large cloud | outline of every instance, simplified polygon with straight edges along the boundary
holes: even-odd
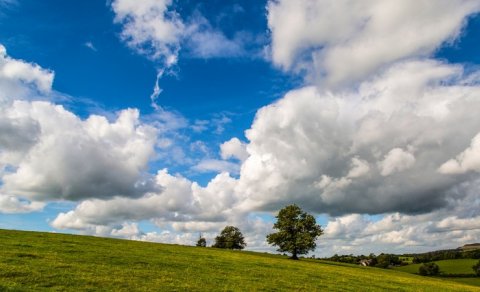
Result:
[[[478,242],[480,238],[480,219],[478,195],[479,180],[463,184],[459,187],[465,194],[465,199],[454,202],[449,207],[425,214],[412,216],[399,213],[388,214],[381,219],[357,214],[351,214],[331,219],[325,227],[325,234],[319,241],[319,252],[324,255],[331,255],[335,253],[346,254],[353,252],[367,254],[373,252],[378,254],[386,251],[399,253],[410,252],[425,252],[434,250],[455,248],[467,243]]]
[[[155,183],[162,188],[161,192],[151,192],[138,199],[132,198],[114,198],[110,200],[88,200],[79,204],[74,211],[60,214],[52,225],[59,228],[86,228],[89,224],[100,225],[107,225],[130,220],[145,220],[154,218],[158,222],[179,222],[186,223],[190,221],[203,222],[225,222],[232,214],[232,208],[238,200],[234,192],[236,181],[225,173],[217,175],[206,187],[201,187],[196,183],[179,176],[171,176],[165,169],[156,174]]]
[[[450,0],[426,1],[406,0],[402,1],[390,0],[368,0],[364,1],[346,0],[271,0],[268,4],[268,24],[272,34],[272,56],[274,63],[287,70],[306,70],[312,73],[311,77],[320,79],[329,85],[338,85],[358,80],[390,63],[410,57],[427,57],[445,42],[452,41],[459,35],[467,17],[479,11],[480,1],[474,0]]]
[[[119,113],[116,121],[110,123],[105,117],[92,115],[84,121],[63,108],[47,102],[35,102],[15,101],[12,105],[2,111],[3,121],[12,131],[25,134],[30,133],[28,137],[17,136],[15,140],[7,139],[2,151],[0,162],[14,168],[3,175],[2,191],[7,194],[23,196],[33,200],[63,199],[70,200],[77,200],[90,197],[139,196],[152,187],[150,180],[145,174],[147,163],[153,157],[157,134],[156,129],[138,122],[139,114],[137,110],[125,110]]]
[[[428,60],[398,63],[379,76],[363,83],[358,90],[341,94],[323,93],[314,87],[307,87],[289,92],[286,96],[275,103],[259,110],[252,126],[247,132],[249,158],[242,164],[239,190],[249,198],[243,205],[246,209],[275,210],[289,203],[296,202],[312,211],[331,214],[400,212],[411,213],[428,212],[447,205],[449,199],[462,197],[462,193],[454,190],[458,184],[471,178],[469,174],[453,176],[437,171],[442,164],[462,151],[470,144],[470,140],[480,131],[480,116],[472,109],[480,107],[480,88],[470,75],[465,75],[461,67]],[[464,159],[469,158],[472,150],[467,150]]]
[[[86,119],[82,119],[63,107],[47,100],[56,95],[51,89],[54,73],[35,64],[7,57],[5,48],[0,44],[0,211],[9,213],[18,212],[26,212],[41,209],[45,204],[39,201],[46,202],[52,200],[79,200],[87,198],[108,198],[116,196],[138,197],[149,191],[158,191],[158,187],[147,172],[148,162],[155,158],[155,149],[161,128],[140,122],[138,110],[128,109],[119,112],[113,122],[103,116],[93,115]],[[37,98],[44,101],[32,101]],[[158,126],[165,123],[157,122]]]

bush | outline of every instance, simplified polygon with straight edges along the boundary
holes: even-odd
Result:
[[[419,267],[419,274],[425,276],[434,276],[439,274],[440,272],[439,266],[436,264],[432,262],[428,263],[425,263]]]
[[[480,276],[480,261],[479,261],[473,266],[472,267],[472,268],[477,276]]]

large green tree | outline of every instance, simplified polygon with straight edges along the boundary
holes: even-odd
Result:
[[[244,238],[242,234],[238,228],[233,226],[226,226],[222,231],[219,236],[216,237],[214,245],[211,247],[230,249],[241,249],[245,248],[246,244],[244,240]]]
[[[320,226],[316,224],[315,217],[305,212],[299,207],[294,204],[285,207],[281,209],[276,217],[277,221],[274,225],[274,229],[278,229],[278,232],[267,235],[267,239],[268,243],[278,247],[277,251],[284,252],[288,252],[292,254],[291,259],[298,259],[298,255],[308,253],[316,248],[316,240],[323,232]]]

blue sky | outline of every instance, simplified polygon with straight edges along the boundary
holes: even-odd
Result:
[[[0,43],[7,51],[0,64],[1,112],[5,119],[0,121],[0,228],[69,232],[188,244],[202,232],[211,239],[222,225],[235,224],[244,229],[250,249],[271,249],[263,242],[277,210],[293,202],[316,214],[326,233],[320,243],[320,254],[378,252],[387,249],[411,251],[450,247],[480,239],[480,214],[472,208],[478,204],[477,135],[480,131],[474,109],[480,99],[478,87],[479,41],[480,32],[479,1],[442,0],[440,4],[430,2],[415,6],[415,1],[358,3],[351,7],[348,1],[224,1],[174,1],[164,0],[66,1],[0,0]],[[448,229],[451,242],[431,244]],[[157,84],[161,90],[153,107],[151,97]],[[92,119],[91,115],[105,119],[105,123]],[[39,87],[47,82],[48,91]]]

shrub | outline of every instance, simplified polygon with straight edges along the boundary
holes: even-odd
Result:
[[[480,276],[480,261],[478,261],[474,266],[473,264],[472,268],[477,276]]]
[[[439,266],[436,264],[432,262],[428,263],[425,263],[419,267],[419,274],[425,276],[434,276],[439,274],[440,272]]]

